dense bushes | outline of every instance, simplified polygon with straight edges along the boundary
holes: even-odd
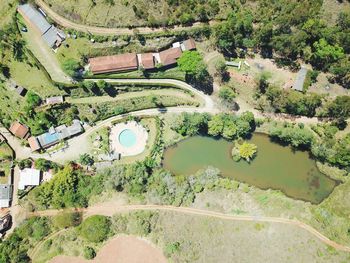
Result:
[[[327,124],[314,126],[312,128],[317,135],[317,136],[310,130],[300,125],[289,124],[285,123],[286,124],[277,124],[271,127],[268,134],[273,138],[285,143],[292,145],[294,147],[302,148],[311,151],[312,155],[318,160],[336,166],[349,169],[350,163],[350,135],[349,133],[338,138],[334,135],[338,132],[338,128]]]
[[[269,131],[269,135],[273,138],[276,138],[281,141],[290,144],[294,147],[303,147],[309,149],[313,143],[314,137],[311,131],[302,127],[297,126],[293,125],[275,125],[277,126],[273,126]]]
[[[285,90],[275,87],[269,87],[266,92],[267,98],[276,112],[286,113],[296,115],[302,115],[311,117],[315,115],[317,109],[321,106],[322,102],[322,98],[320,95],[313,93],[304,94],[296,91],[289,90],[289,91]]]
[[[48,208],[82,207],[87,205],[89,199],[92,194],[102,192],[102,187],[101,178],[97,177],[89,177],[81,171],[75,170],[69,165],[66,165],[62,170],[58,171],[52,179],[35,188],[29,195],[28,198],[34,207],[39,209]]]
[[[51,223],[49,219],[45,217],[34,217],[25,221],[19,226],[15,229],[13,233],[9,235],[7,239],[0,241],[0,263],[19,263],[32,262],[27,253],[29,249],[33,248],[34,244],[40,241],[45,237],[51,233],[53,229]]]
[[[208,134],[212,136],[221,136],[227,139],[231,139],[239,137],[245,137],[255,129],[255,124],[254,115],[250,112],[245,112],[239,117],[234,115],[226,114],[219,114],[212,116],[205,114],[200,114],[196,113],[192,114],[185,113],[178,115],[171,125],[172,129],[184,136],[191,136],[197,134]]]
[[[82,237],[91,242],[100,242],[106,239],[107,239],[108,236],[110,232],[110,225],[111,223],[108,217],[103,216],[99,215],[95,215],[85,219],[79,228],[79,232]]]

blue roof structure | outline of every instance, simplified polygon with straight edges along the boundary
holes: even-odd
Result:
[[[37,137],[38,140],[40,144],[43,148],[50,146],[57,143],[59,141],[59,137],[57,133],[52,133],[47,132]]]

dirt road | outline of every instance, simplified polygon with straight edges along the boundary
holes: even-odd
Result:
[[[167,31],[183,31],[190,30],[196,28],[202,27],[207,24],[198,22],[190,26],[175,26],[172,28],[160,28],[142,27],[138,27],[133,29],[125,28],[110,28],[91,26],[86,25],[78,24],[67,19],[61,16],[51,9],[44,1],[40,0],[35,0],[36,4],[42,8],[50,18],[54,20],[58,24],[66,28],[74,29],[80,31],[88,33],[104,35],[133,35],[135,30],[140,34],[146,34],[157,33]],[[215,21],[213,21],[208,24],[215,24]]]
[[[85,217],[93,215],[99,215],[112,216],[113,214],[132,211],[140,211],[144,210],[155,211],[169,211],[179,213],[202,216],[206,216],[221,219],[235,221],[244,221],[263,222],[283,224],[293,225],[305,230],[327,245],[333,247],[334,249],[343,251],[350,252],[350,247],[334,242],[309,225],[297,220],[277,217],[270,217],[247,215],[232,215],[211,211],[187,207],[164,206],[160,205],[128,205],[122,206],[115,202],[108,202],[102,203],[84,209],[80,209],[77,211],[83,212]],[[46,210],[44,211],[40,211],[28,214],[28,216],[53,216],[63,211],[61,210]]]

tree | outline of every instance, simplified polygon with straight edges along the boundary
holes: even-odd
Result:
[[[227,70],[227,66],[225,62],[225,60],[221,59],[215,64],[216,74],[220,79],[220,81],[221,81],[225,82],[229,80],[230,76]]]
[[[192,78],[197,79],[197,80],[202,78],[208,76],[208,74],[206,66],[204,63],[202,55],[197,51],[185,51],[177,61],[179,67],[181,71],[185,72],[186,74]]]
[[[233,103],[236,96],[235,92],[230,88],[228,87],[223,87],[219,90],[219,94],[218,95],[220,99],[224,102],[229,103]]]
[[[83,221],[79,228],[79,232],[82,237],[91,242],[101,242],[107,239],[109,233],[110,227],[110,223],[111,225],[109,218],[104,216],[99,215],[96,215],[89,217]]]
[[[328,107],[328,112],[329,116],[337,118],[341,118],[341,117],[345,118],[350,117],[350,96],[344,96],[337,96],[335,100],[334,99]]]
[[[39,96],[35,93],[31,91],[28,91],[26,95],[26,102],[28,103],[29,107],[33,108],[40,105],[42,101],[40,97],[41,96]]]
[[[47,171],[51,169],[57,169],[58,167],[58,165],[48,160],[41,158],[39,158],[34,161],[34,163],[36,168],[42,171]]]
[[[91,166],[94,164],[94,160],[93,157],[92,157],[88,154],[87,153],[80,155],[79,160],[79,162],[83,165]]]
[[[248,162],[250,162],[255,156],[257,152],[257,147],[255,144],[249,143],[245,141],[241,144],[238,144],[237,149],[238,147],[238,152],[240,157],[244,159]]]
[[[224,128],[224,123],[222,119],[222,115],[218,115],[220,114],[213,116],[209,122],[208,123],[208,134],[212,136],[217,136],[221,135]]]
[[[77,70],[81,68],[81,66],[79,62],[73,59],[68,59],[64,61],[62,66],[65,73],[72,77],[77,77],[78,75],[78,74]]]
[[[84,258],[89,260],[95,258],[96,254],[95,250],[91,247],[87,246],[86,248],[85,246],[83,252]]]
[[[53,225],[59,229],[67,228],[72,227],[78,226],[81,222],[81,214],[76,212],[73,212],[65,211],[63,212],[58,214],[52,218]]]
[[[314,43],[313,46],[315,50],[313,54],[312,59],[313,64],[319,68],[323,69],[327,69],[329,68],[331,64],[344,57],[344,52],[343,48],[336,44],[334,45],[329,44],[323,37],[319,41]]]

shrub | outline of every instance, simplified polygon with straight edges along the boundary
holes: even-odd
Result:
[[[84,258],[89,259],[93,259],[96,255],[96,254],[95,250],[91,247],[85,247],[83,251]]]
[[[83,222],[80,227],[79,232],[82,237],[89,241],[94,242],[101,242],[105,240],[108,236],[110,228],[110,221],[108,217],[103,216],[99,215],[95,215],[90,217],[83,221]]]
[[[57,215],[52,219],[53,225],[60,229],[65,228],[76,226],[80,224],[81,220],[81,214],[80,214],[76,212],[64,212]]]

